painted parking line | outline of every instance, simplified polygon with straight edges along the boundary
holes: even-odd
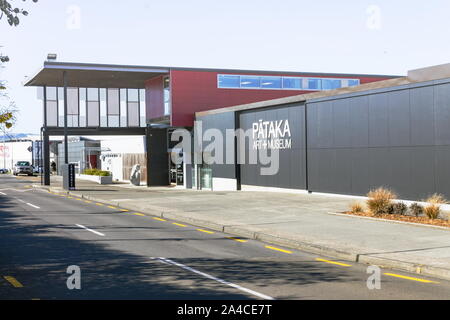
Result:
[[[146,216],[144,214],[140,213],[134,213],[134,215],[139,216]]]
[[[26,203],[27,205],[32,207],[36,209],[40,209],[41,208],[30,203]]]
[[[191,272],[201,276],[205,278],[209,279],[234,288],[238,290],[242,291],[255,296],[261,299],[268,300],[274,300],[274,298],[264,294],[255,291],[238,285],[219,278],[215,277],[211,275],[200,271],[188,266],[163,257],[157,258],[150,258],[150,259],[158,261],[165,264],[175,266]]]
[[[12,276],[4,276],[4,279],[8,281],[10,284],[16,288],[22,288],[23,286],[17,279]]]
[[[3,195],[5,196],[8,195],[2,192],[0,192],[0,195]]]
[[[202,229],[196,229],[197,231],[210,234],[214,234],[214,232]]]
[[[161,221],[166,222],[167,220],[161,218],[153,217],[151,218],[158,221]]]
[[[99,232],[91,229],[79,224],[76,224],[77,227],[78,225],[78,227],[86,230],[100,236],[105,236],[105,234]]]
[[[226,238],[232,240],[243,243],[248,242],[248,240],[241,239],[233,237],[228,237]]]
[[[316,261],[325,262],[325,263],[337,265],[345,267],[351,267],[351,265],[347,264],[334,261],[327,260],[318,258],[316,258]]]
[[[173,222],[172,224],[182,227],[188,227],[186,225]]]
[[[265,246],[265,248],[281,252],[289,254],[292,254],[292,251],[282,249],[275,247],[269,246]]]
[[[414,281],[424,283],[431,283],[438,284],[439,282],[423,279],[412,277],[405,276],[397,274],[389,273],[384,273],[384,275],[385,275],[398,278]]]

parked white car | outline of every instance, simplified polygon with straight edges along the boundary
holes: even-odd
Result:
[[[29,161],[18,161],[14,166],[13,171],[13,175],[17,176],[19,174],[27,174],[28,176],[32,176],[33,174],[33,167],[30,163]]]

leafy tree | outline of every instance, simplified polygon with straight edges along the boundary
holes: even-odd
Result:
[[[12,6],[9,0],[0,0],[0,10],[1,14],[0,16],[0,20],[5,16],[10,26],[18,26],[20,22],[19,16],[21,15],[26,16],[28,15],[28,11]],[[35,4],[39,0],[32,0]],[[21,1],[25,1],[27,0],[23,0]]]
[[[19,15],[28,16],[28,11],[19,8],[14,6],[10,3],[13,0],[0,0],[0,20],[5,16],[9,25],[14,27],[19,25],[20,21]],[[0,107],[0,129],[4,132],[12,127],[16,119],[15,115],[17,112],[14,102],[9,102],[9,107]],[[4,82],[0,81],[0,98],[7,98],[7,96],[4,92],[6,89]],[[9,57],[0,54],[0,63],[5,63],[9,61]],[[37,4],[38,0],[31,0],[33,2]],[[22,0],[24,2],[28,0]]]

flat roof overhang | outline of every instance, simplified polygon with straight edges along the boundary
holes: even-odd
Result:
[[[169,68],[119,65],[92,64],[78,63],[71,63],[51,61],[46,61],[42,69],[37,72],[32,78],[25,81],[24,86],[41,86],[60,87],[64,86],[63,77],[63,71],[67,73],[68,87],[114,88],[132,88],[141,89],[145,88],[145,81],[154,77],[169,74]]]

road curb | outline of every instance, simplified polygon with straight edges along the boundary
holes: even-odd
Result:
[[[440,278],[446,280],[450,280],[450,269],[437,267],[429,265],[380,257],[357,252],[352,252],[315,243],[311,241],[292,239],[250,230],[244,226],[222,225],[206,220],[188,217],[175,211],[160,207],[148,205],[143,210],[141,206],[136,206],[129,202],[123,205],[119,202],[115,201],[107,200],[75,192],[66,191],[59,188],[55,188],[47,186],[33,185],[33,188],[45,190],[60,194],[67,194],[92,201],[120,207],[130,210],[141,212],[151,216],[169,219],[194,225],[199,227],[208,228],[215,231],[227,233],[233,235],[261,241],[307,252],[369,265],[375,265],[386,268]]]

